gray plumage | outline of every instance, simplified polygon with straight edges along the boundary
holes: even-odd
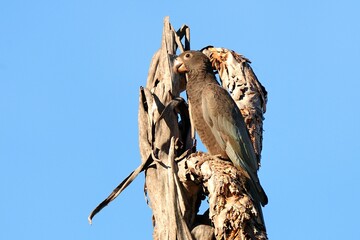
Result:
[[[267,92],[256,76],[250,65],[251,61],[239,54],[231,50],[224,48],[207,47],[201,50],[202,52],[209,57],[212,67],[217,70],[223,87],[228,90],[232,97],[235,101],[243,117],[249,133],[250,139],[253,145],[258,162],[258,168],[260,165],[263,136],[263,127],[264,113],[266,112]]]
[[[212,69],[210,61],[207,56],[200,52],[196,51],[186,51],[178,56],[174,64],[174,70],[179,73],[187,73],[187,79],[186,88],[190,109],[191,121],[195,128],[201,140],[208,150],[211,155],[220,155],[224,158],[230,159],[237,168],[240,169],[249,180],[250,184],[250,191],[254,200],[259,201],[263,206],[267,204],[267,197],[260,183],[257,173],[258,165],[256,156],[243,118],[238,107],[227,91],[218,84]]]

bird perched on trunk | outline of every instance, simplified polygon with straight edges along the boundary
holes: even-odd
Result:
[[[249,190],[254,200],[261,203],[264,207],[268,201],[266,194],[260,184],[257,174],[258,165],[256,156],[243,118],[238,107],[227,91],[219,85],[215,77],[209,58],[199,51],[185,51],[177,57],[174,63],[174,71],[178,73],[186,73],[187,77],[186,90],[190,108],[190,113],[191,121],[195,128],[201,140],[211,155],[219,155],[223,158],[230,159],[233,164],[244,173],[245,177],[249,179],[250,186]]]
[[[217,70],[223,87],[228,90],[241,112],[248,130],[251,142],[252,142],[258,162],[258,169],[260,165],[262,147],[263,135],[263,125],[264,115],[266,111],[267,97],[267,92],[264,86],[259,81],[250,65],[251,61],[239,54],[231,50],[224,48],[217,48],[209,46],[200,50],[209,58],[213,68]]]

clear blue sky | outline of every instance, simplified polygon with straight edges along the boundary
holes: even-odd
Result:
[[[206,1],[179,1],[173,4],[161,1],[24,1],[13,0],[0,2],[0,213],[0,239],[89,239],[152,239],[151,212],[143,198],[143,174],[114,202],[97,215],[92,226],[87,223],[87,215],[140,162],[137,132],[138,87],[144,85],[151,57],[160,45],[163,18],[168,15],[176,29],[185,23],[191,27],[192,49],[199,49],[207,45],[221,46],[236,50],[252,60],[252,66],[260,80],[270,93],[266,116],[262,167],[259,174],[263,185],[269,197],[269,204],[263,209],[270,239],[357,239],[359,225],[360,179],[359,102],[360,78],[358,73],[360,54],[360,1],[309,0],[295,1]]]

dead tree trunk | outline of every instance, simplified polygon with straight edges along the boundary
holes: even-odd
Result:
[[[179,98],[181,87],[179,76],[173,74],[172,67],[173,58],[176,54],[177,45],[176,42],[180,45],[179,37],[170,24],[168,18],[166,18],[164,24],[163,34],[161,47],[152,59],[147,81],[147,87],[141,89],[139,108],[139,126],[140,134],[139,139],[142,162],[151,157],[153,164],[145,170],[146,180],[146,188],[150,201],[150,206],[153,212],[154,231],[153,236],[154,239],[192,239],[190,229],[194,221],[194,212],[196,212],[197,194],[196,190],[192,192],[184,188],[177,177],[178,169],[176,161],[182,154],[186,154],[193,146],[193,139],[191,135],[189,118],[185,102]],[[186,43],[189,39],[189,35],[185,33]],[[180,33],[188,29],[185,25]],[[181,118],[181,122],[178,121],[179,114]]]
[[[184,91],[185,79],[178,75],[173,73],[172,66],[178,48],[181,52],[190,49],[190,29],[185,25],[176,32],[166,16],[162,37],[161,48],[155,53],[151,62],[147,80],[146,87],[140,89],[138,122],[139,128],[139,141],[142,164],[124,180],[89,216],[89,220],[104,207],[121,193],[141,171],[145,171],[146,179],[146,191],[150,200],[149,204],[153,212],[153,239],[164,240],[200,240],[223,239],[267,239],[264,222],[261,217],[261,208],[253,202],[247,190],[248,183],[242,172],[236,168],[229,162],[215,156],[211,156],[205,153],[195,152],[195,142],[194,131],[191,125],[186,102],[180,96],[180,92]],[[201,201],[207,194],[209,201],[209,210],[203,217],[197,214]],[[184,44],[180,41],[184,37]]]

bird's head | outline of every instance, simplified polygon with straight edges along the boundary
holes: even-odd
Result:
[[[201,71],[212,71],[211,64],[209,59],[206,55],[199,51],[186,51],[182,53],[175,59],[174,64],[174,72],[179,73],[190,73],[194,71],[198,72]]]

